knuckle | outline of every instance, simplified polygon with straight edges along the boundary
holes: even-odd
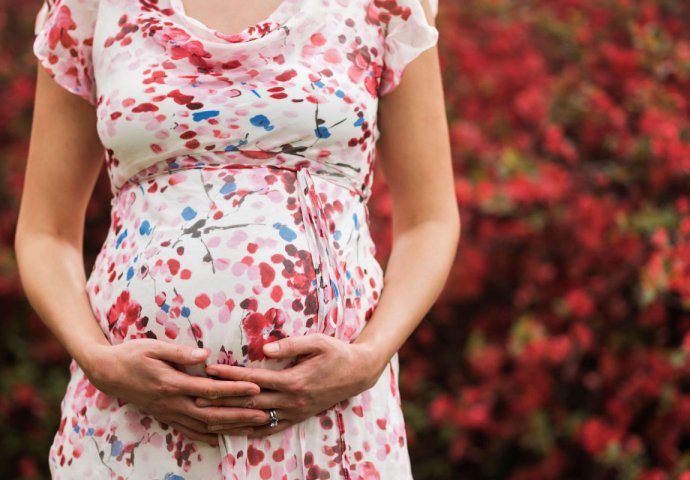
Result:
[[[291,381],[291,390],[296,393],[301,395],[302,394],[306,393],[306,389],[307,387],[305,382],[301,379],[295,379]]]
[[[211,386],[210,386],[205,389],[205,395],[208,399],[213,400],[217,400],[220,396],[220,395],[218,391],[215,387]]]
[[[250,398],[244,402],[244,408],[254,408],[256,405],[256,401],[254,398]]]
[[[294,403],[295,408],[299,410],[306,409],[304,408],[308,407],[310,402],[303,396],[300,396],[295,398]]]
[[[151,339],[151,341],[144,345],[142,345],[142,350],[147,357],[160,359],[165,353],[165,347],[168,345],[161,345],[162,342]]]
[[[160,378],[154,385],[154,390],[159,396],[164,397],[171,395],[173,392],[172,383],[166,378]]]
[[[286,347],[291,350],[294,350],[295,346],[296,346],[295,341],[296,340],[292,337],[288,337],[284,339],[283,340],[283,341]]]

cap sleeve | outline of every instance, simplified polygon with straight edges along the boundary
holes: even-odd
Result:
[[[406,66],[421,53],[437,44],[439,35],[438,29],[427,21],[424,9],[420,0],[389,0],[381,3],[380,19],[387,23],[385,30],[382,69],[378,92],[380,97],[386,95],[395,89],[400,82],[402,74]],[[435,17],[438,9],[438,0],[429,0],[433,17]]]
[[[85,99],[92,105],[96,105],[96,88],[92,58],[93,37],[98,6],[98,0],[45,0],[35,19],[33,52],[43,66],[54,80],[65,89]]]

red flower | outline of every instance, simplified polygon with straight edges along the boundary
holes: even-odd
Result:
[[[109,329],[115,339],[121,340],[125,338],[129,327],[137,321],[140,317],[142,308],[140,304],[135,301],[130,299],[130,292],[127,290],[123,290],[109,310],[107,314]]]
[[[600,419],[592,418],[585,421],[581,427],[579,433],[580,440],[584,448],[593,455],[597,456],[603,454],[611,442],[619,442],[621,438],[621,434],[613,429]]]
[[[247,338],[247,344],[243,346],[243,353],[251,360],[260,360],[266,358],[263,352],[263,345],[287,336],[282,327],[285,323],[286,319],[284,312],[281,309],[271,308],[264,314],[257,312],[253,312],[244,318],[242,325]]]

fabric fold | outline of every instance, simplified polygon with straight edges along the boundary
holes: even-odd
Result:
[[[300,187],[299,192],[304,224],[310,248],[315,264],[319,302],[318,319],[318,332],[333,336],[337,334],[343,322],[345,305],[344,300],[344,288],[343,284],[344,272],[342,272],[337,252],[332,243],[330,230],[324,209],[313,181],[312,175],[307,167],[295,170]]]

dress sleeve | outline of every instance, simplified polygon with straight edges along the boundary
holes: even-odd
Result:
[[[383,61],[381,77],[378,89],[379,97],[384,96],[394,90],[400,82],[402,74],[406,66],[421,53],[437,44],[439,35],[438,29],[427,21],[422,3],[418,0],[390,0],[381,4],[381,19],[386,23],[383,50]],[[438,6],[438,0],[429,0],[433,16],[436,17]]]
[[[35,19],[33,52],[43,66],[54,80],[65,89],[85,99],[92,105],[96,106],[96,86],[93,68],[92,53],[93,39],[99,0],[45,0]]]

